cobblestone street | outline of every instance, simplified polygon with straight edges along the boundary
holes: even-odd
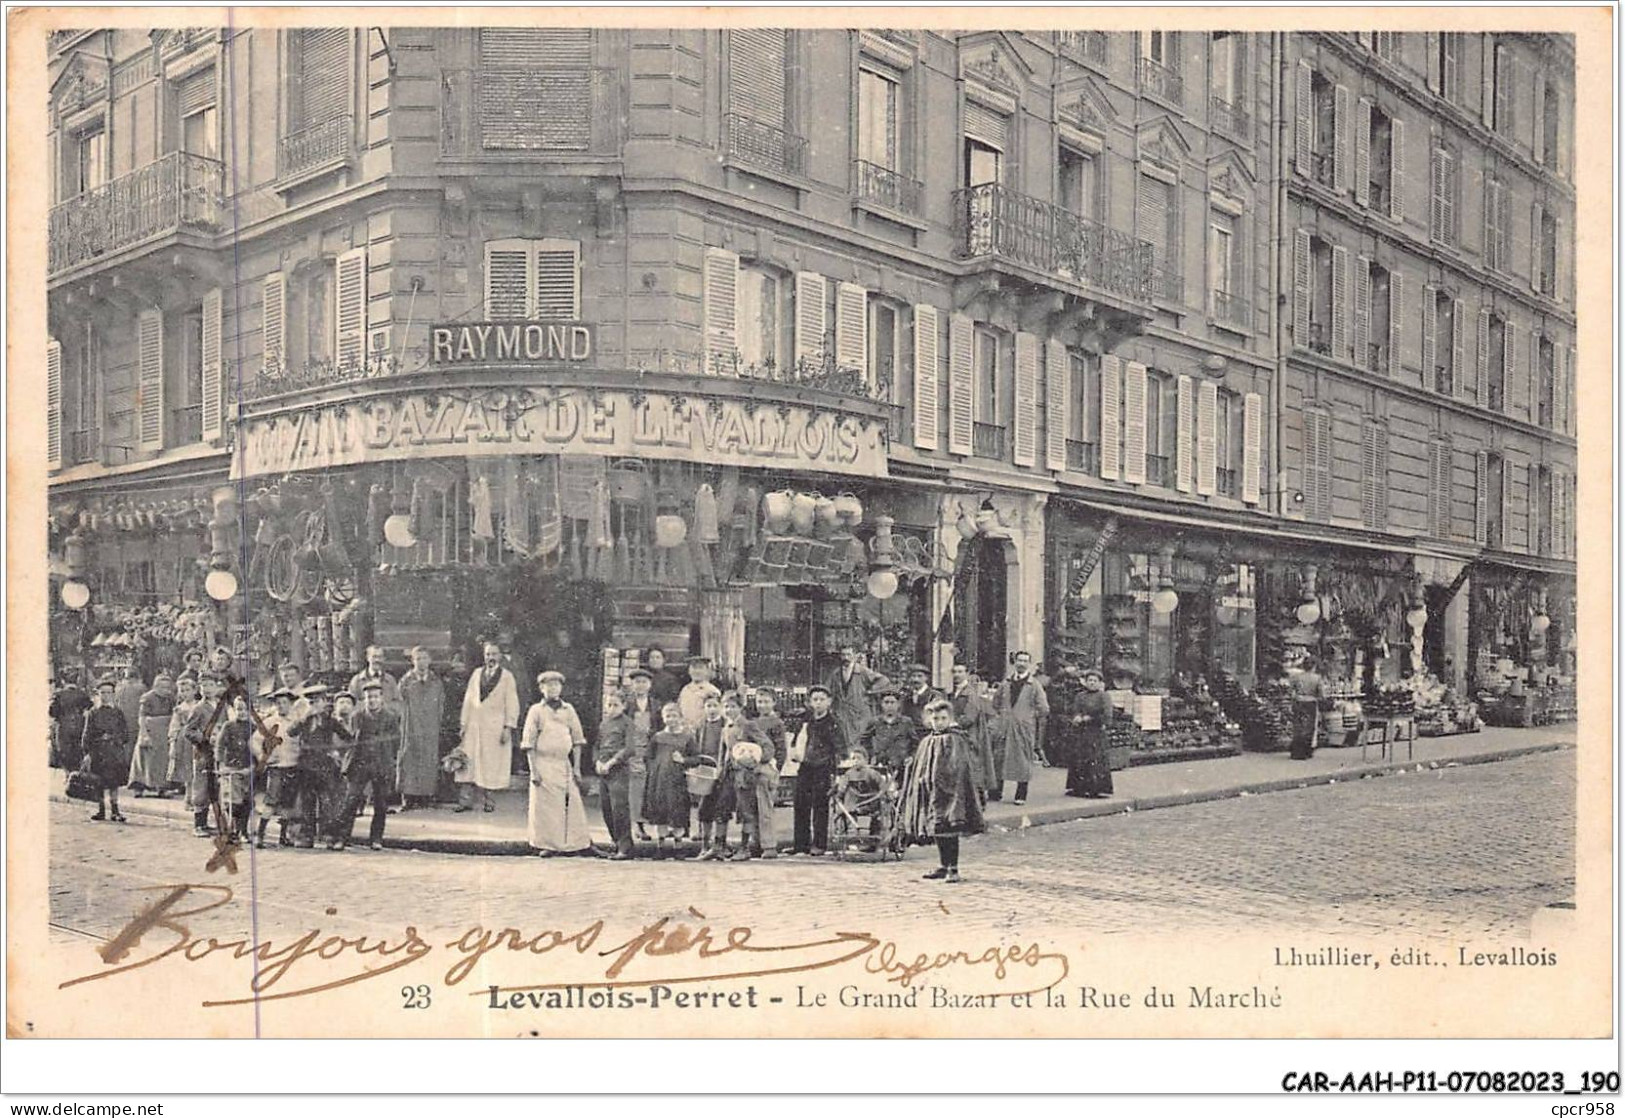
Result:
[[[1574,897],[1574,753],[1566,750],[1494,763],[1422,772],[990,834],[964,845],[965,883],[956,888],[920,880],[934,853],[918,848],[901,865],[790,858],[741,864],[617,863],[356,850],[342,854],[274,849],[240,854],[237,878],[203,872],[210,844],[142,817],[123,827],[87,822],[80,806],[51,805],[51,916],[56,936],[108,935],[151,898],[143,889],[161,883],[228,882],[240,898],[257,897],[259,935],[313,926],[370,930],[412,923],[428,928],[599,917],[626,924],[694,907],[713,921],[745,918],[764,930],[789,919],[800,931],[837,927],[893,928],[929,920],[936,928],[1021,934],[1032,928],[1072,928],[1092,935],[1280,929],[1448,937],[1527,935],[1530,916],[1541,906]],[[228,911],[246,919],[247,905],[216,914],[230,932]]]

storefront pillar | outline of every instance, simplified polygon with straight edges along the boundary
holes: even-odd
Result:
[[[1444,681],[1459,694],[1465,694],[1470,659],[1469,648],[1469,618],[1471,594],[1464,590],[1453,597],[1447,606],[1443,628],[1445,643],[1445,653],[1449,667],[1448,677]]]

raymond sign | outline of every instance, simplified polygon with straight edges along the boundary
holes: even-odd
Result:
[[[548,364],[588,362],[594,359],[596,351],[594,334],[591,326],[579,322],[497,321],[432,326],[430,332],[431,363],[438,366],[532,363]]]
[[[541,454],[587,454],[675,459],[767,468],[795,468],[874,477],[888,474],[881,419],[763,401],[689,399],[655,392],[563,392],[554,398],[526,405],[523,394],[491,391],[465,396],[446,392],[412,393],[353,402],[337,402],[294,412],[243,419],[233,462],[234,479],[364,463],[435,457]]]

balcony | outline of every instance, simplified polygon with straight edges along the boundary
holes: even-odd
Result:
[[[1180,106],[1183,102],[1183,79],[1177,71],[1162,63],[1142,56],[1139,60],[1139,74],[1142,91],[1175,106]]]
[[[1235,499],[1238,495],[1238,472],[1232,468],[1217,467],[1216,472],[1216,491],[1218,495],[1228,498]]]
[[[1249,142],[1251,138],[1251,119],[1243,109],[1218,96],[1211,96],[1210,101],[1210,118],[1214,129],[1244,142]]]
[[[48,270],[52,276],[119,251],[135,248],[165,236],[187,233],[211,236],[221,230],[224,217],[224,167],[219,161],[178,151],[52,208],[48,221]]]
[[[1312,151],[1310,159],[1311,177],[1316,183],[1335,189],[1335,164],[1333,155],[1329,150]]]
[[[1006,428],[1002,425],[982,423],[973,423],[972,452],[973,456],[1003,461],[1006,455]]]
[[[354,116],[346,114],[307,127],[280,138],[278,144],[279,185],[303,181],[332,170],[348,166],[355,156]]]
[[[806,141],[804,137],[743,115],[730,113],[724,116],[722,142],[725,160],[732,164],[800,178],[806,175]]]
[[[1153,245],[993,182],[954,192],[954,236],[957,256],[964,258],[991,257],[1101,290],[1126,301],[1144,305],[1152,300],[1155,268]]]
[[[1440,394],[1447,396],[1453,395],[1454,388],[1452,370],[1450,366],[1439,364],[1434,367],[1434,390]]]
[[[101,431],[95,428],[67,431],[64,459],[64,465],[76,465],[99,461],[101,450]]]
[[[1214,319],[1219,323],[1247,330],[1252,328],[1250,303],[1231,292],[1214,289],[1211,293]]]
[[[1066,444],[1066,455],[1067,469],[1091,475],[1099,475],[1099,447],[1096,443],[1067,439]]]
[[[441,124],[440,153],[442,161],[533,161],[538,158],[618,158],[622,146],[624,113],[614,71],[604,68],[539,66],[534,69],[442,70],[441,75]]]
[[[200,404],[184,407],[173,408],[169,411],[165,442],[168,446],[177,447],[189,446],[202,441],[202,408]]]
[[[1075,58],[1103,66],[1108,63],[1108,40],[1105,32],[1095,31],[1060,31],[1058,35],[1061,50]]]
[[[853,176],[857,197],[860,201],[911,216],[918,216],[923,186],[921,182],[904,176],[898,172],[868,161],[856,160],[853,166]]]
[[[1146,484],[1162,487],[1170,487],[1172,478],[1172,465],[1170,456],[1147,453],[1145,457],[1145,465]]]
[[[1183,277],[1181,273],[1163,263],[1159,263],[1152,270],[1152,280],[1151,287],[1153,299],[1160,303],[1183,305],[1184,301]]]

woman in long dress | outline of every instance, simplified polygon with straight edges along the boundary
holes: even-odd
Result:
[[[191,780],[193,747],[185,741],[183,732],[192,711],[200,701],[198,677],[189,672],[182,672],[177,678],[177,698],[167,727],[168,759],[166,778],[166,788],[180,791],[183,796]]]
[[[939,852],[940,868],[924,875],[925,879],[959,883],[960,838],[984,832],[986,826],[971,769],[971,748],[967,735],[955,724],[952,708],[947,700],[939,699],[927,705],[925,712],[930,731],[919,743],[906,771],[901,796],[901,831],[906,842],[917,845],[935,842]]]
[[[168,782],[169,752],[169,729],[174,707],[171,677],[161,671],[154,680],[153,689],[140,696],[135,743],[127,782],[138,798],[147,795],[162,796]]]
[[[1070,796],[1095,798],[1110,796],[1114,790],[1106,745],[1106,735],[1112,714],[1111,699],[1105,694],[1103,677],[1100,671],[1090,668],[1082,674],[1082,689],[1071,712],[1072,734],[1074,749],[1068,774],[1066,794]]]
[[[536,679],[542,698],[528,710],[520,743],[529,764],[529,843],[542,856],[593,851],[582,792],[576,780],[572,762],[575,750],[587,740],[575,708],[560,698],[565,677],[557,671],[543,671]]]

